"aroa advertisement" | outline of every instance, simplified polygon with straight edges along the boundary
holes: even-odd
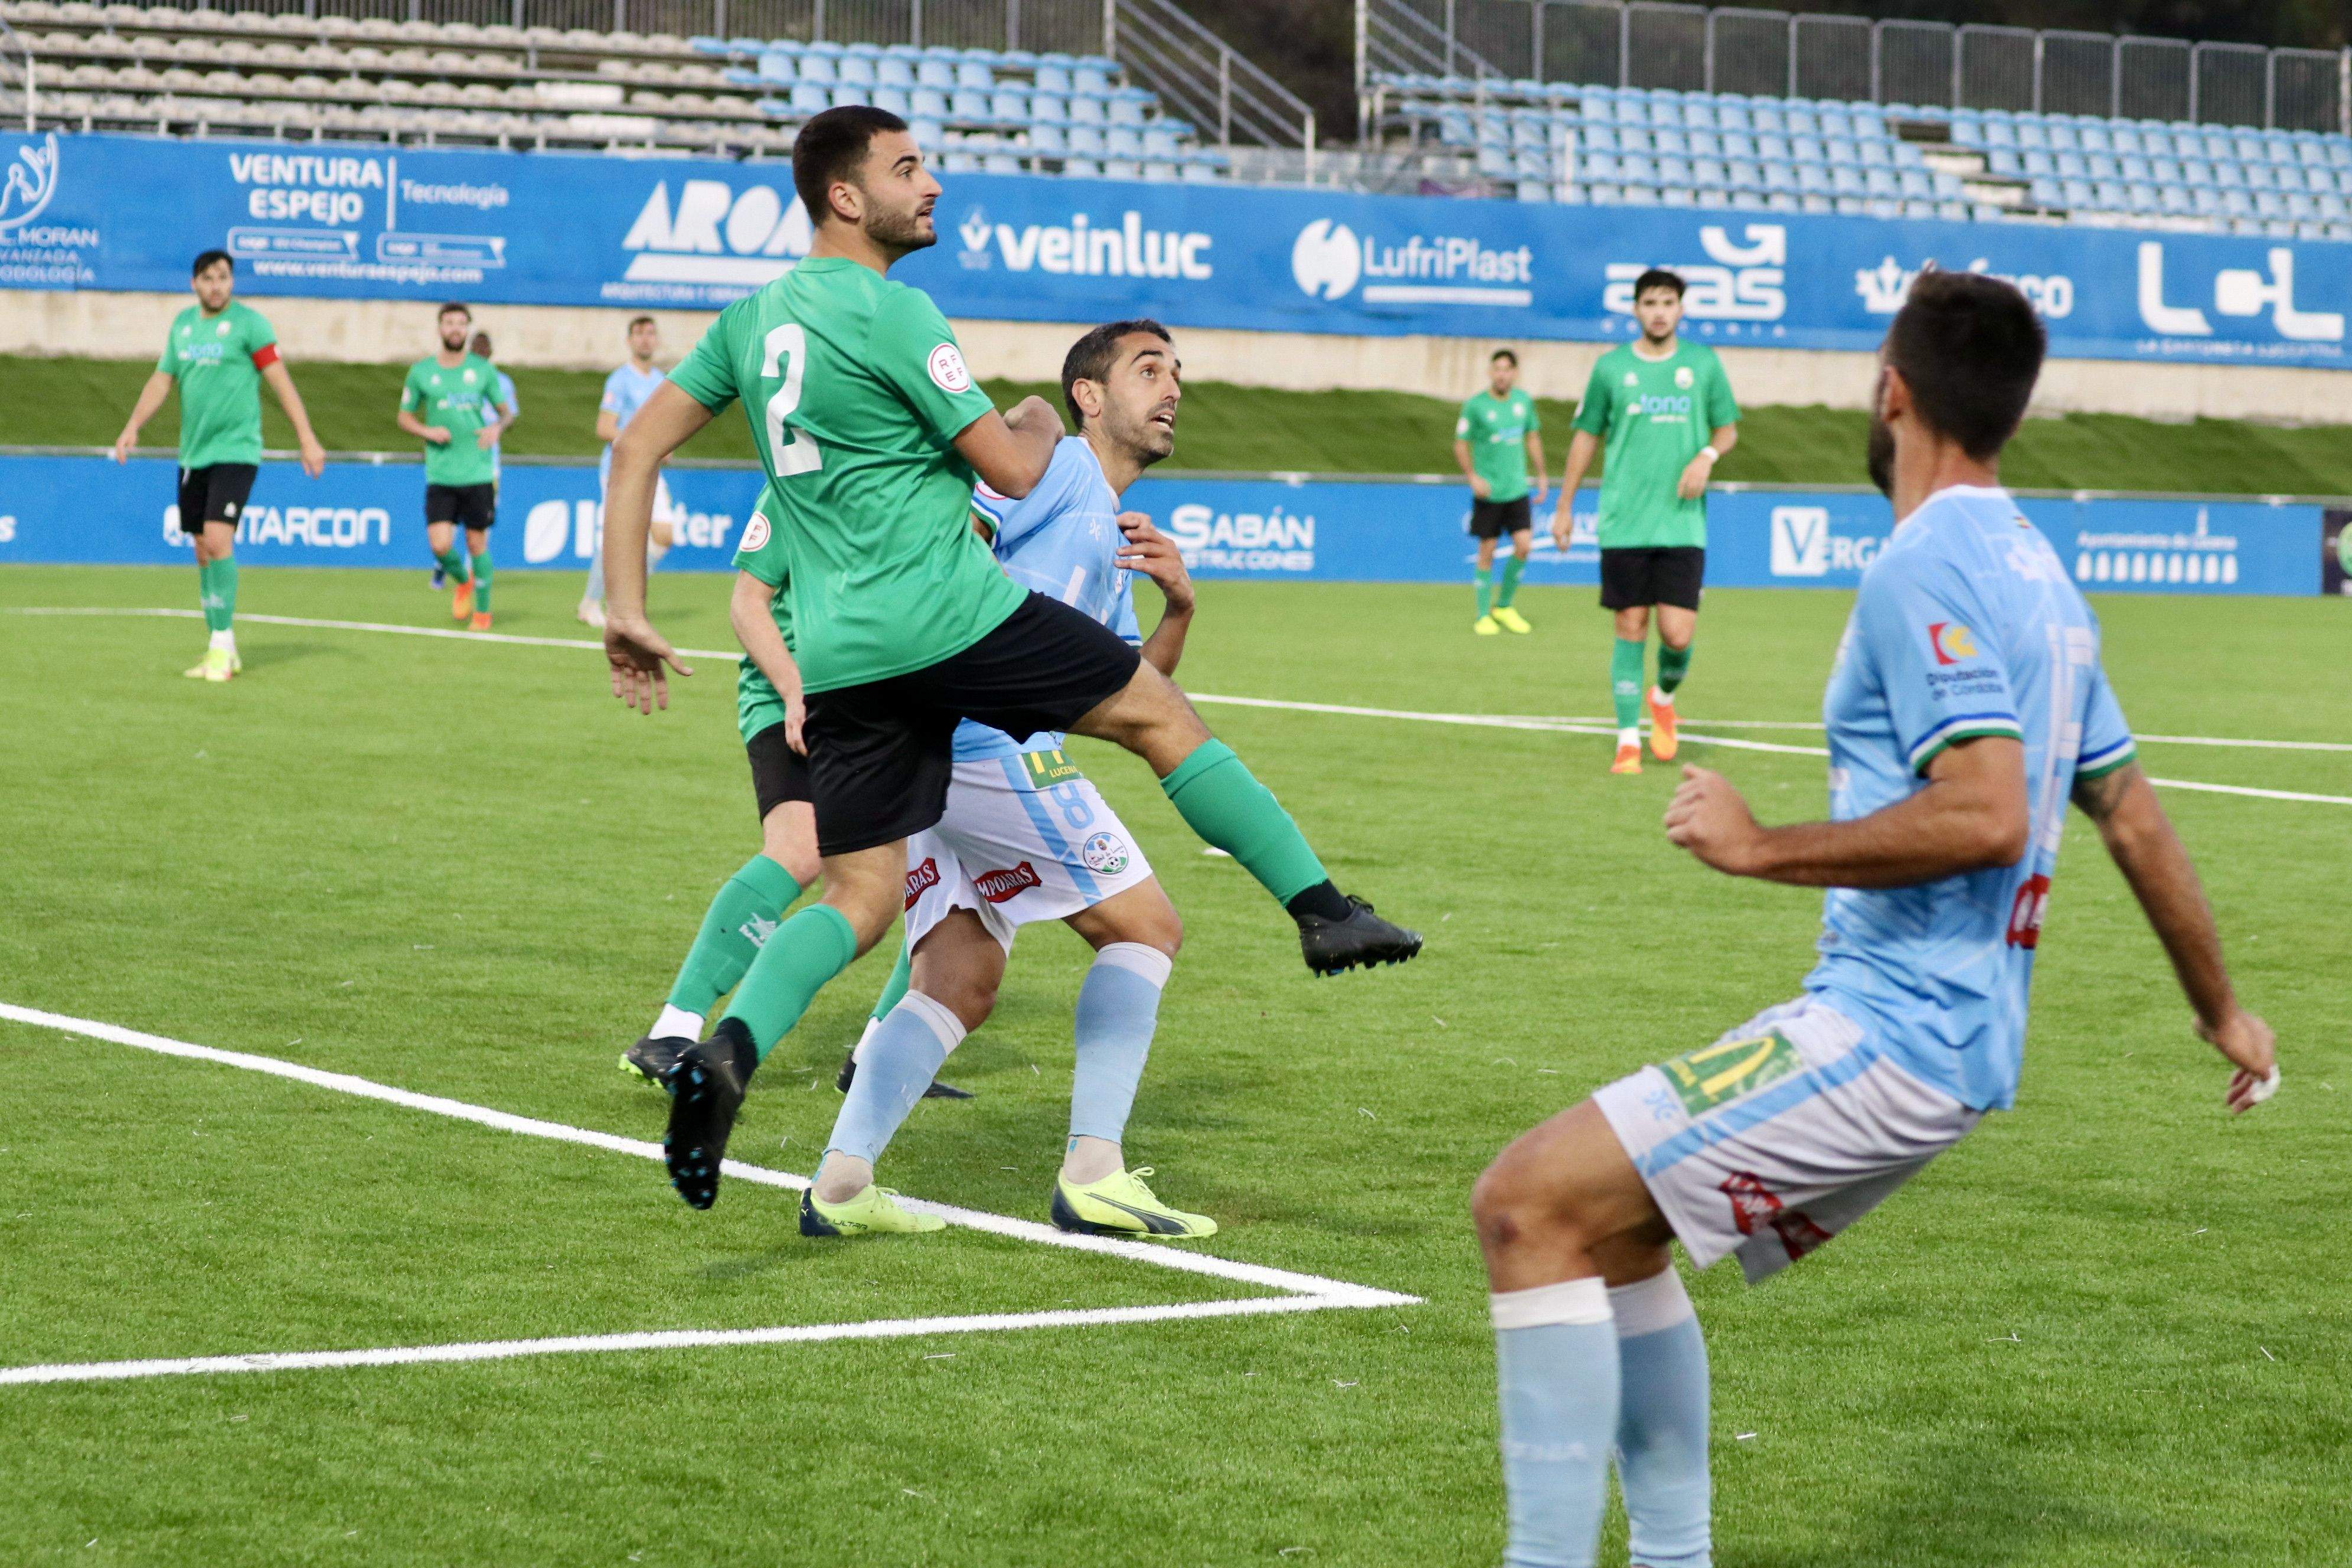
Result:
[[[2345,366],[2352,302],[2352,245],[2138,231],[1349,195],[1220,185],[954,174],[937,210],[940,240],[893,274],[929,291],[950,317],[1071,322],[1148,313],[1176,325],[1337,333],[1607,341],[1632,335],[1631,282],[1647,265],[1673,266],[1689,280],[1686,331],[1704,342],[1818,349],[1873,348],[1919,275],[1934,268],[2010,278],[2041,310],[2058,355]],[[195,251],[220,245],[238,258],[246,293],[557,305],[721,307],[779,276],[809,249],[810,228],[783,164],[340,144],[16,133],[0,137],[0,287],[180,291]]]

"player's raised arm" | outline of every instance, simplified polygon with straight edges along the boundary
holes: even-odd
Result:
[[[273,358],[261,371],[262,378],[277,398],[295,431],[300,456],[300,465],[307,477],[317,479],[323,471],[325,453],[310,423],[305,407],[282,358]]]
[[[661,462],[709,423],[715,412],[670,381],[659,385],[615,439],[605,501],[602,553],[605,574],[607,615],[604,640],[614,696],[645,713],[667,705],[666,665],[684,677],[692,673],[646,617],[646,553]]]
[[[1125,540],[1116,559],[1120,568],[1145,574],[1160,588],[1164,601],[1163,616],[1141,649],[1144,658],[1162,674],[1172,677],[1181,660],[1196,604],[1194,590],[1176,543],[1160,531],[1146,514],[1127,511],[1117,519]]]
[[[2267,1024],[2238,1005],[2225,967],[2217,927],[2194,866],[2148,782],[2135,761],[2094,777],[2077,777],[2072,801],[2093,820],[2112,859],[2121,871],[2164,948],[2197,1018],[2197,1033],[2235,1066],[2225,1100],[2233,1113],[2252,1108],[2275,1085],[2274,1039]]]
[[[1055,447],[1065,434],[1059,414],[1044,398],[1032,395],[1015,406],[1009,415],[983,414],[954,437],[954,446],[984,483],[1003,496],[1014,500],[1024,499],[1046,473]]]

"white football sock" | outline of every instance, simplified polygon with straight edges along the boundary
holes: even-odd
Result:
[[[656,1038],[680,1037],[697,1041],[701,1037],[704,1023],[703,1016],[666,1003],[649,1034]]]
[[[1671,707],[1673,703],[1673,695],[1654,685],[1651,690],[1650,700],[1654,703],[1661,706]]]
[[[1638,726],[1619,729],[1617,744],[1621,747],[1640,745],[1640,733]]]

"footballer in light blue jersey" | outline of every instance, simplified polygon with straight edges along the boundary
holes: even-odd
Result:
[[[1734,1255],[1752,1283],[1824,1246],[2017,1094],[2030,978],[2069,801],[2090,816],[2163,942],[2203,1037],[2234,1067],[2224,1101],[2242,1112],[2278,1084],[2272,1031],[2236,1002],[2194,869],[2134,756],[2134,742],[2101,666],[2099,626],[2053,550],[1999,485],[1997,458],[2026,411],[2044,353],[2044,330],[2014,286],[1979,274],[1929,271],[1912,287],[1883,348],[1867,458],[1896,515],[1893,537],[1864,574],[1825,689],[1831,819],[1765,827],[1722,775],[1689,765],[1664,818],[1669,839],[1719,871],[1827,890],[1818,960],[1797,999],[1765,1010],[1711,1042],[1620,1079],[1516,1141],[1480,1177],[1472,1203],[1492,1285],[1511,1568],[1593,1568],[1612,1460],[1622,1490],[1632,1562],[1702,1568],[1712,1563],[1709,1379],[1704,1336],[1670,1252],[1678,1240],[1697,1269]]]
[[[2134,758],[2134,742],[2101,667],[2099,624],[2047,540],[2000,489],[1956,486],[1937,491],[1906,519],[1865,574],[1825,692],[1832,821],[1852,821],[1899,803],[1924,787],[1932,759],[1955,742],[1994,735],[2022,742],[2029,828],[2022,859],[1904,888],[1833,888],[1826,894],[1820,957],[1805,988],[1873,1029],[1885,1050],[1914,1076],[1978,1110],[2012,1104],[2021,1060],[2030,975],[2070,795],[2077,781],[2112,772]]]
[[[601,395],[595,430],[604,446],[599,463],[600,499],[609,484],[614,442],[667,378],[653,362],[659,346],[658,326],[650,316],[638,316],[626,327],[630,360],[609,374]],[[654,518],[647,538],[647,569],[650,574],[674,541],[676,510],[664,479],[657,478]],[[593,556],[577,617],[590,626],[604,626],[605,586],[600,530],[599,542]]]
[[[1128,543],[1119,523],[1120,505],[1091,446],[1084,437],[1068,437],[1059,442],[1045,475],[1027,497],[1014,502],[980,485],[974,491],[971,507],[991,532],[992,549],[1007,575],[1019,584],[1070,605],[1139,647],[1142,638],[1134,612],[1129,572],[1118,561]],[[1065,737],[1047,733],[1019,742],[1003,731],[965,720],[955,731],[953,755],[956,763],[1061,750]]]

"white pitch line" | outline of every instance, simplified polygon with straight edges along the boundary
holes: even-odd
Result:
[[[1523,731],[1604,735],[1615,734],[1613,721],[1463,714],[1194,693],[1186,694],[1196,703]],[[481,642],[602,651],[602,643],[582,639],[520,637],[436,627],[251,614],[239,617],[249,622],[320,629],[339,629]],[[2303,803],[2352,805],[2352,797],[2152,777],[2150,782],[2161,787]],[[2136,736],[2139,742],[2266,749],[2352,752],[2352,743],[2276,741],[2165,735]],[[22,607],[14,613],[28,615],[199,618],[202,611],[155,607]],[[1685,729],[1685,739],[1723,748],[1770,753],[1827,757],[1827,749],[1746,740]],[[1727,727],[1820,728],[1796,721],[1717,721]],[[740,653],[722,650],[678,648],[683,658],[737,660]]]
[[[268,1057],[207,1047],[101,1023],[0,1002],[0,1018],[172,1056],[242,1068],[512,1133],[578,1144],[659,1162],[664,1156],[657,1143],[519,1115]],[[1413,1297],[1326,1278],[1176,1249],[1158,1244],[1069,1234],[1036,1222],[911,1198],[901,1200],[909,1209],[937,1215],[950,1224],[1016,1239],[1352,1305],[1386,1306],[1418,1304]],[[730,1159],[721,1165],[724,1174],[750,1183],[799,1191],[810,1184],[803,1176]]]
[[[45,1364],[0,1368],[0,1385],[124,1380],[154,1377],[479,1362],[541,1355],[769,1345],[1055,1328],[1090,1327],[1355,1308],[1382,1304],[1349,1298],[1290,1295],[1237,1300],[908,1319],[736,1330],[678,1330],[367,1349]]]

